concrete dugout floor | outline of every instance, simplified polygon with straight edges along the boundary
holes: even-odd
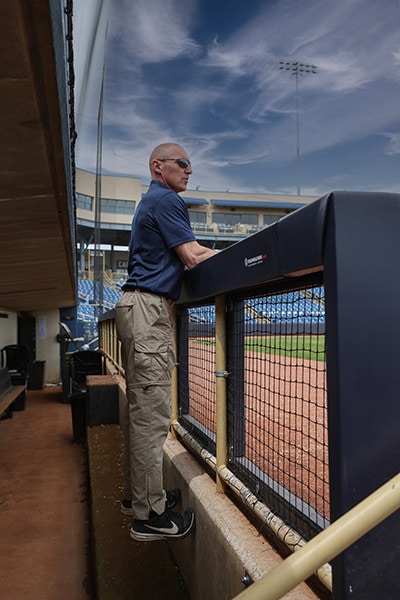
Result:
[[[243,559],[254,567],[255,572],[269,570],[281,560],[224,496],[215,492],[215,485],[192,457],[185,453],[178,442],[169,441],[166,454],[167,484],[181,485],[184,492],[184,506],[189,502],[196,510],[197,520],[196,532],[181,542],[154,542],[147,544],[134,542],[129,536],[130,518],[120,514],[120,504],[122,489],[121,456],[121,433],[117,426],[89,427],[87,431],[87,448],[73,442],[71,405],[61,403],[61,387],[48,387],[38,391],[27,391],[26,410],[14,413],[12,418],[0,421],[0,595],[3,600],[98,600],[185,600],[189,597],[174,559],[184,568],[191,595],[194,599],[220,600],[231,598],[242,590]],[[284,597],[297,599],[318,598],[303,584]],[[220,578],[218,574],[228,574],[228,582]]]
[[[121,462],[121,439],[113,427],[88,428],[89,464],[86,448],[73,442],[71,406],[61,402],[61,387],[48,387],[38,391],[28,390],[25,411],[13,412],[13,418],[0,421],[0,596],[2,600],[93,600],[97,597],[101,600],[162,600],[167,599],[184,600],[187,596],[167,543],[138,544],[129,537],[130,518],[121,514],[120,505],[122,485]],[[91,492],[88,491],[88,468],[90,463]]]
[[[0,421],[0,593],[2,600],[87,600],[93,598],[90,568],[87,486],[87,461],[84,449],[72,441],[72,433],[70,405],[61,404],[61,387],[47,387],[43,390],[27,392],[25,411],[14,412],[12,418]]]

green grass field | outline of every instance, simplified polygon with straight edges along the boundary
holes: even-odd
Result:
[[[286,356],[294,358],[299,358],[325,361],[325,336],[321,335],[292,335],[288,336],[271,336],[246,338],[245,345],[246,349],[258,352],[263,352],[267,354]]]
[[[267,336],[247,337],[245,340],[245,349],[248,351],[260,352],[272,355],[283,356],[294,358],[306,359],[322,361],[326,361],[325,352],[325,336],[321,335],[290,335],[286,336]],[[196,343],[213,346],[215,345],[215,341],[212,337],[208,339],[197,339]]]

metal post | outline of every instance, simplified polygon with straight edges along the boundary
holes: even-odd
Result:
[[[176,364],[172,374],[171,383],[171,422],[174,423],[179,420],[179,401],[178,378],[178,366]],[[176,351],[176,355],[178,356],[178,346],[177,323],[177,313],[175,305],[173,308],[173,324],[174,322],[173,335],[174,343]],[[176,437],[175,431],[171,427],[171,433],[173,437]]]
[[[298,71],[295,72],[296,88],[296,164],[297,186],[297,196],[301,196],[300,185],[300,131],[299,108],[299,96],[298,75]]]
[[[228,457],[227,442],[227,387],[226,354],[226,325],[225,302],[225,296],[221,295],[216,298],[216,357],[215,361],[216,367],[216,455],[217,477],[217,491],[224,492],[225,486],[223,479],[219,476],[218,469],[227,464]]]
[[[104,313],[103,286],[104,267],[102,259],[101,246],[101,187],[102,165],[102,148],[103,126],[103,113],[104,93],[105,71],[105,61],[103,67],[98,112],[97,143],[96,171],[95,188],[95,219],[94,242],[94,294],[95,314],[97,319]]]
[[[291,62],[279,61],[279,70],[289,70],[295,76],[296,82],[296,163],[297,185],[297,195],[301,196],[300,173],[300,121],[299,98],[299,90],[298,77],[307,73],[317,74],[317,66],[298,62]]]

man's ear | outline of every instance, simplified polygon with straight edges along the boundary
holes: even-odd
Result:
[[[152,170],[156,173],[161,173],[161,163],[157,159],[153,159],[151,162],[151,166]]]

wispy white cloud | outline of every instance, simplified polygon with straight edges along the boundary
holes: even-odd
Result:
[[[145,63],[155,63],[161,61],[166,61],[180,57],[195,56],[199,50],[199,45],[190,37],[190,29],[195,15],[197,3],[192,0],[182,2],[178,0],[121,0],[113,3],[112,18],[113,29],[112,36],[120,38],[121,45],[126,53],[125,61],[141,61]]]
[[[385,153],[392,156],[400,154],[400,132],[395,132],[397,133],[388,133],[384,136],[388,138],[388,141],[384,149]]]
[[[194,163],[193,185],[218,189],[265,189],[264,181],[269,180],[276,190],[275,174],[281,165],[293,166],[295,157],[296,89],[294,75],[279,70],[279,60],[308,62],[318,65],[318,74],[299,77],[299,95],[301,147],[302,155],[313,155],[375,136],[386,136],[387,144],[376,150],[392,156],[399,152],[400,116],[398,106],[400,75],[400,8],[397,0],[353,0],[349,2],[303,0],[300,7],[296,0],[280,0],[250,4],[241,7],[243,18],[236,19],[234,28],[225,27],[212,39],[204,35],[208,23],[202,23],[204,4],[195,0],[110,0],[112,5],[109,60],[107,67],[107,96],[105,107],[104,167],[110,171],[148,177],[147,157],[153,146],[160,141],[175,139],[186,146]],[[346,184],[345,174],[332,163],[333,182],[314,173],[324,191],[328,185]],[[219,2],[212,10],[225,11],[228,22],[230,2]],[[283,183],[279,187],[280,191],[292,188]]]

